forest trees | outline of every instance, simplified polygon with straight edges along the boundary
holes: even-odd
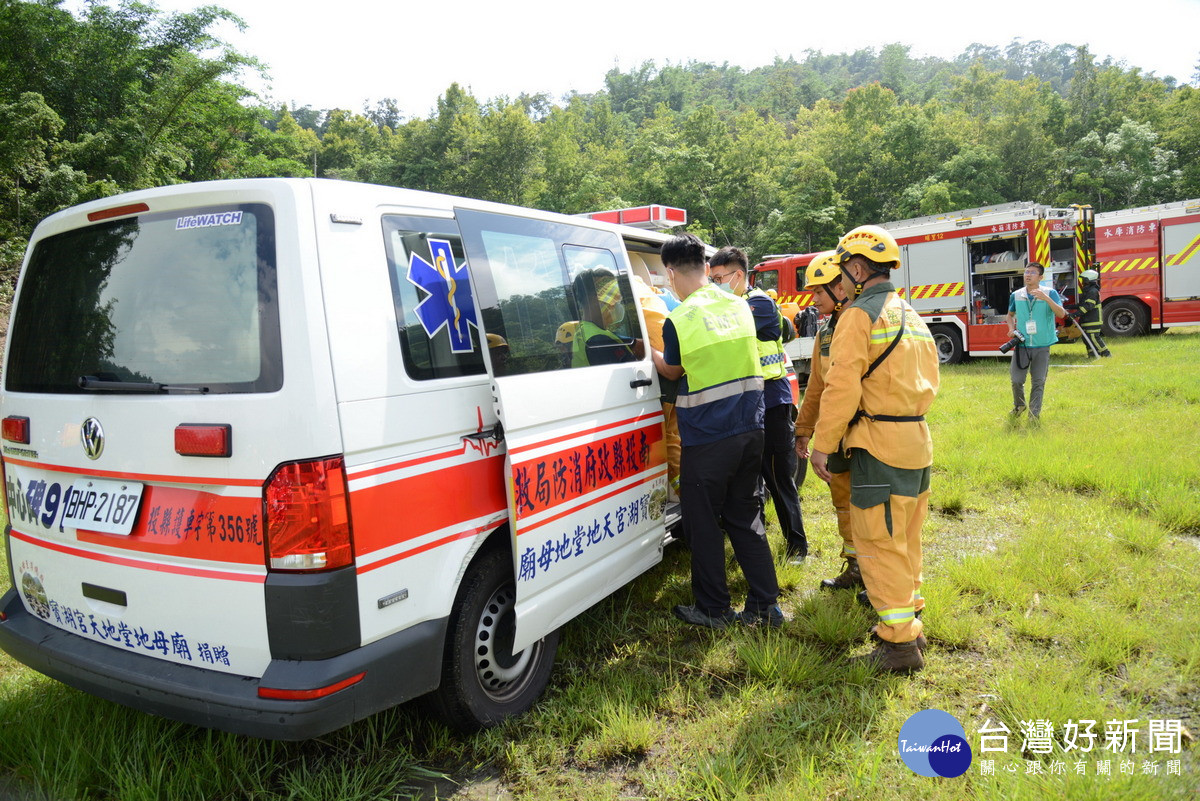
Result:
[[[238,19],[216,6],[171,16],[131,0],[94,0],[76,18],[55,0],[0,0],[0,269],[10,278],[35,221],[66,205],[131,189],[178,182],[249,176],[313,176],[407,186],[574,213],[650,202],[687,207],[694,230],[716,244],[736,243],[754,256],[827,248],[849,226],[1015,200],[1090,204],[1101,210],[1200,196],[1200,90],[1094,57],[1085,47],[1016,41],[1006,49],[973,46],[953,61],[914,59],[900,43],[847,54],[804,53],[750,71],[724,63],[648,64],[604,75],[605,90],[555,101],[542,95],[481,99],[451,83],[427,117],[407,117],[391,98],[359,111],[268,106],[237,83],[243,72],[260,68],[252,57],[234,52],[209,34],[218,21]]]

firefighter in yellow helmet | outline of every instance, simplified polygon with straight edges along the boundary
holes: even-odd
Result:
[[[1102,337],[1102,306],[1100,296],[1100,275],[1095,269],[1087,269],[1080,274],[1081,288],[1078,305],[1078,322],[1083,330],[1092,341],[1099,356],[1110,358],[1111,354]]]
[[[555,348],[559,355],[560,366],[566,368],[571,366],[573,357],[574,341],[580,326],[579,321],[569,321],[560,325],[556,332],[555,341]]]
[[[808,382],[795,424],[796,450],[799,459],[810,458],[809,444],[819,415],[826,374],[831,363],[831,346],[836,325],[847,299],[833,250],[818,254],[808,265],[805,276],[805,289],[813,293],[813,304],[822,316],[811,360]],[[833,590],[861,588],[863,584],[851,532],[850,507],[850,476],[848,459],[839,451],[828,454],[827,467],[831,477],[829,484],[842,544],[841,552],[845,565],[843,571],[836,577],[822,580],[821,588]]]
[[[925,605],[921,596],[921,528],[927,513],[933,447],[925,418],[939,387],[937,348],[925,323],[897,293],[889,277],[900,264],[899,247],[890,233],[878,226],[861,226],[844,235],[835,250],[844,288],[854,301],[841,312],[831,344],[831,363],[826,373],[810,461],[816,475],[830,482],[829,454],[845,452],[849,458],[851,527],[855,551],[869,601],[880,617],[873,631],[880,643],[869,655],[857,658],[887,671],[908,672],[924,668],[922,622],[916,615]]]
[[[501,335],[490,333],[486,336],[494,372],[498,375],[506,375],[510,353],[510,347],[505,339]]]

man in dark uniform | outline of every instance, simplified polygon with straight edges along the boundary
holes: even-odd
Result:
[[[782,316],[774,300],[762,290],[750,287],[747,279],[748,261],[744,253],[736,247],[725,247],[717,251],[709,261],[711,281],[720,288],[747,301],[753,314],[757,332],[757,348],[764,379],[764,439],[761,477],[772,499],[779,524],[785,540],[787,556],[794,563],[801,563],[807,558],[808,550],[795,478],[797,466],[794,426],[796,409],[787,375],[788,360],[783,345]]]
[[[1081,272],[1082,286],[1078,305],[1079,323],[1082,329],[1091,340],[1099,356],[1110,357],[1111,353],[1108,349],[1101,335],[1102,325],[1102,310],[1100,297],[1099,274],[1096,270],[1090,269]]]
[[[654,366],[666,378],[680,381],[675,407],[682,443],[680,494],[685,534],[691,548],[693,605],[678,605],[672,610],[676,617],[690,624],[721,629],[734,622],[775,627],[783,624],[783,614],[777,605],[778,585],[772,555],[761,525],[756,493],[763,447],[763,379],[758,357],[756,325],[748,304],[709,282],[704,244],[691,233],[673,237],[661,247],[661,256],[681,305],[672,310],[663,326],[663,351],[653,351]],[[744,610],[739,614],[731,608],[725,566],[725,532],[749,586]]]

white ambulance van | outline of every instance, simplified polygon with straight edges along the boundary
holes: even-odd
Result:
[[[528,709],[547,686],[562,625],[659,562],[678,510],[668,502],[660,388],[650,357],[575,359],[562,343],[604,290],[609,333],[637,340],[647,336],[630,277],[661,285],[665,272],[657,255],[664,234],[543,212],[402,189],[324,180],[262,179],[193,184],[137,192],[69,208],[42,221],[32,237],[16,291],[0,392],[3,467],[9,520],[5,540],[13,587],[0,600],[0,647],[33,669],[90,693],[151,713],[207,727],[275,739],[309,739],[418,696],[460,730],[486,726]],[[580,276],[615,275],[601,286]]]

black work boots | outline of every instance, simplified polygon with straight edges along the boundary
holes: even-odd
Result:
[[[845,557],[844,569],[837,577],[821,580],[821,588],[831,590],[852,589],[863,586],[863,580],[857,559],[853,557]]]
[[[916,641],[904,643],[894,643],[882,641],[868,654],[850,659],[851,663],[867,664],[878,670],[897,673],[909,673],[921,670],[924,666],[924,660],[921,649]]]

